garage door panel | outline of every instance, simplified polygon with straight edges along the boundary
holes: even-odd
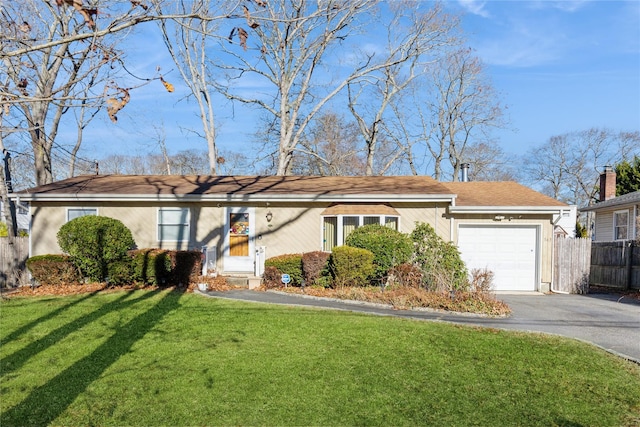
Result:
[[[470,271],[475,268],[486,268],[494,272],[494,290],[518,290],[535,291],[537,280],[537,243],[538,235],[536,226],[498,226],[460,225],[458,235],[458,246],[464,261]]]

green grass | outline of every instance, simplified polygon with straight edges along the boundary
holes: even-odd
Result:
[[[17,298],[0,303],[0,425],[101,425],[172,425],[366,425],[507,426],[514,425],[615,426],[640,424],[640,367],[581,342],[560,338],[350,313],[233,302],[168,291],[133,291],[66,297]]]

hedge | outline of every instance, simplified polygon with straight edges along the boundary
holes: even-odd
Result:
[[[26,262],[27,267],[31,273],[32,277],[41,285],[64,285],[81,283],[83,279],[79,270],[72,262],[70,257],[65,255],[51,254],[30,257]]]

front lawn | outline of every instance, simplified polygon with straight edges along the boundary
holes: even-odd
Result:
[[[154,425],[389,425],[486,426],[569,425],[612,426],[640,424],[640,367],[584,343],[558,337],[474,328],[344,312],[263,305],[220,300],[175,291],[141,290],[56,297],[14,298],[0,302],[0,425]]]

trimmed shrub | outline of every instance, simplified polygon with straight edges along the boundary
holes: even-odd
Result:
[[[194,277],[201,275],[202,267],[202,252],[195,250],[169,250],[145,248],[147,249],[133,250],[128,252],[133,259],[133,276],[136,281],[146,284],[155,285],[175,285],[186,286],[193,281]]]
[[[460,290],[466,290],[469,286],[466,267],[456,246],[449,242],[446,242],[438,236],[430,225],[425,223],[416,223],[416,227],[411,234],[415,249],[414,257],[414,261],[422,270],[424,274],[424,281],[427,289],[437,291]]]
[[[90,279],[96,281],[101,281],[107,276],[109,264],[122,260],[127,257],[127,251],[134,247],[135,243],[130,231],[121,221],[107,217],[90,215],[77,218],[63,225],[57,233],[58,242],[63,251],[70,255],[73,263]]]
[[[302,267],[302,254],[285,254],[265,259],[265,269],[270,266],[277,268],[280,274],[289,274],[291,279],[290,286],[300,286],[303,278]]]
[[[326,278],[330,275],[328,263],[330,257],[330,253],[319,251],[315,251],[302,254],[302,266],[304,279],[307,286],[320,285],[324,286],[328,280],[320,278]]]
[[[385,276],[390,268],[396,265],[404,263],[410,260],[413,254],[413,245],[411,239],[406,235],[390,228],[379,224],[370,224],[358,228],[351,233],[345,240],[345,245],[368,250],[374,254],[374,263],[375,267],[374,278],[379,279]]]
[[[423,281],[423,271],[417,266],[410,263],[404,263],[391,268],[388,273],[389,281],[389,285],[395,286],[415,288],[421,288]]]
[[[193,250],[190,251],[184,250],[178,251],[171,251],[171,274],[170,279],[171,283],[180,286],[187,286],[191,281],[193,277],[201,275],[202,267],[202,252]]]
[[[60,285],[77,284],[82,282],[82,276],[78,268],[74,265],[69,256],[63,255],[51,254],[49,255],[42,255],[30,257],[26,262],[27,267],[31,273],[32,277],[40,284],[45,285]]]
[[[121,285],[130,284],[134,282],[133,275],[133,260],[130,258],[124,258],[124,259],[112,262],[108,265],[107,270],[108,275],[107,277],[107,281],[109,285]]]
[[[330,260],[330,269],[334,279],[334,284],[338,286],[365,286],[369,284],[369,277],[374,273],[375,269],[373,262],[374,258],[374,254],[369,250],[347,246],[341,246],[333,248]]]
[[[129,255],[133,258],[133,277],[135,281],[152,285],[159,285],[169,283],[171,272],[171,257],[168,250],[156,249],[141,249],[129,251]]]
[[[263,273],[262,282],[264,288],[269,289],[277,288],[282,285],[281,280],[281,273],[276,267],[272,266],[266,266]]]

